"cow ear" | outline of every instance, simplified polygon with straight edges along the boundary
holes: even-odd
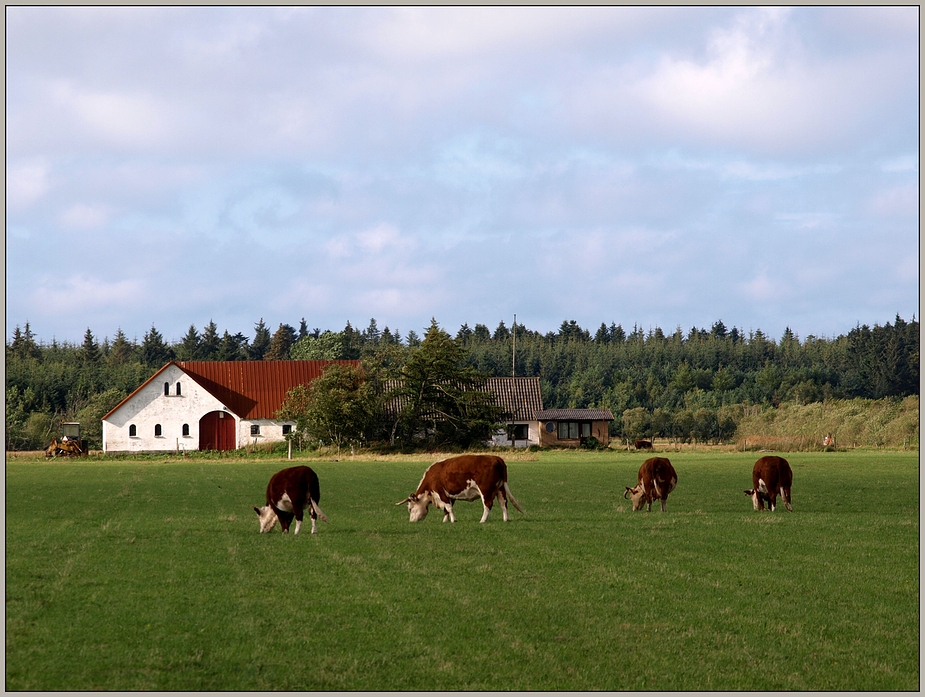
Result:
[[[753,496],[754,494],[754,490],[745,490],[744,492],[746,495]]]
[[[259,516],[260,514],[260,510],[259,508],[255,506],[254,509],[255,513]]]

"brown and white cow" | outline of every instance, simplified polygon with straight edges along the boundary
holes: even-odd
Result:
[[[652,503],[656,499],[661,499],[661,509],[664,513],[667,509],[667,497],[677,484],[677,473],[667,458],[655,457],[646,460],[641,466],[638,473],[638,484],[634,487],[626,487],[624,498],[630,497],[634,511],[641,510],[644,504],[650,512]]]
[[[776,508],[776,498],[780,495],[788,511],[792,512],[791,497],[791,490],[793,477],[791,468],[787,460],[778,456],[765,456],[757,460],[753,468],[753,489],[743,492],[752,497],[754,510],[764,510],[764,504],[768,503],[768,508],[773,512]]]
[[[490,455],[462,455],[433,463],[425,472],[415,492],[395,505],[401,505],[407,503],[411,522],[423,520],[427,514],[431,503],[437,508],[444,511],[443,521],[456,522],[452,504],[456,500],[473,501],[480,498],[484,509],[480,522],[485,523],[496,497],[500,501],[504,522],[509,520],[507,505],[508,498],[518,511],[524,512],[511,493],[507,483],[507,466],[502,458]]]
[[[273,475],[268,484],[266,495],[266,505],[262,507],[253,507],[259,518],[261,534],[269,532],[280,522],[283,533],[287,533],[294,516],[296,520],[295,534],[299,534],[303,521],[304,509],[308,507],[312,524],[311,533],[315,535],[318,516],[325,522],[329,522],[317,503],[320,499],[319,481],[315,472],[308,466],[297,466],[281,470]]]

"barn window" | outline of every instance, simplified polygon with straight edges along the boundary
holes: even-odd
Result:
[[[179,396],[181,395],[181,383],[178,381],[176,384],[176,395]]]
[[[189,424],[183,424],[182,427],[182,436],[187,437],[190,435],[190,429]]]
[[[155,424],[154,431],[155,438],[156,437],[158,437],[162,436],[162,428],[161,424]]]
[[[137,435],[137,428],[135,424],[130,424],[129,429],[129,437],[136,437]]]
[[[253,437],[260,434],[260,427],[258,424],[254,424],[250,426],[250,433]]]
[[[169,382],[165,382],[164,385],[164,394],[165,396],[169,396],[169,391],[170,389]]]
[[[292,429],[292,428],[291,424],[284,424],[282,427],[282,433],[283,435],[287,435],[291,433]]]

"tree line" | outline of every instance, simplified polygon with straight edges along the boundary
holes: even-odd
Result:
[[[554,332],[538,333],[521,324],[507,326],[503,321],[492,331],[484,324],[464,325],[452,336],[433,321],[423,338],[411,330],[405,336],[387,327],[380,330],[374,318],[365,329],[357,330],[348,322],[341,331],[309,329],[304,318],[295,326],[282,323],[272,332],[262,319],[255,324],[253,337],[220,329],[211,321],[200,331],[193,324],[180,340],[170,344],[153,325],[140,342],[130,339],[120,330],[100,342],[88,327],[82,343],[38,341],[28,324],[16,326],[6,346],[7,447],[14,450],[43,448],[62,420],[80,421],[91,445],[99,447],[101,417],[169,360],[359,359],[377,379],[399,376],[412,365],[432,331],[439,331],[441,351],[451,353],[458,367],[475,376],[538,376],[545,408],[609,408],[616,417],[611,434],[618,437],[662,436],[685,440],[718,441],[730,438],[748,407],[777,407],[784,403],[807,404],[836,399],[898,399],[919,393],[919,325],[898,316],[883,325],[859,325],[838,337],[798,337],[788,329],[778,341],[759,330],[745,332],[717,321],[710,327],[664,333],[661,328],[624,330],[621,324],[602,324],[593,332],[568,319]],[[410,425],[393,425],[400,433]]]

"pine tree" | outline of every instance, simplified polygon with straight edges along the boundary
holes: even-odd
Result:
[[[290,350],[296,339],[296,332],[294,328],[287,324],[281,323],[271,339],[268,348],[263,357],[264,360],[288,360],[290,357]]]
[[[175,345],[175,352],[178,360],[185,361],[192,361],[197,359],[199,354],[200,338],[195,326],[191,324],[187,332],[181,340],[179,344]]]
[[[100,351],[89,326],[85,332],[84,341],[80,353],[81,360],[86,364],[94,364],[98,363],[101,357]]]
[[[265,324],[262,317],[259,322],[255,325],[255,337],[249,348],[248,356],[250,360],[262,360],[269,347],[271,339],[270,333]]]
[[[218,334],[216,324],[211,319],[209,323],[204,329],[199,344],[198,356],[200,360],[210,361],[215,360],[219,352],[221,340]]]
[[[173,359],[173,351],[167,344],[158,330],[152,325],[150,331],[145,334],[140,350],[141,356],[141,360],[150,367],[160,367],[169,361]]]

